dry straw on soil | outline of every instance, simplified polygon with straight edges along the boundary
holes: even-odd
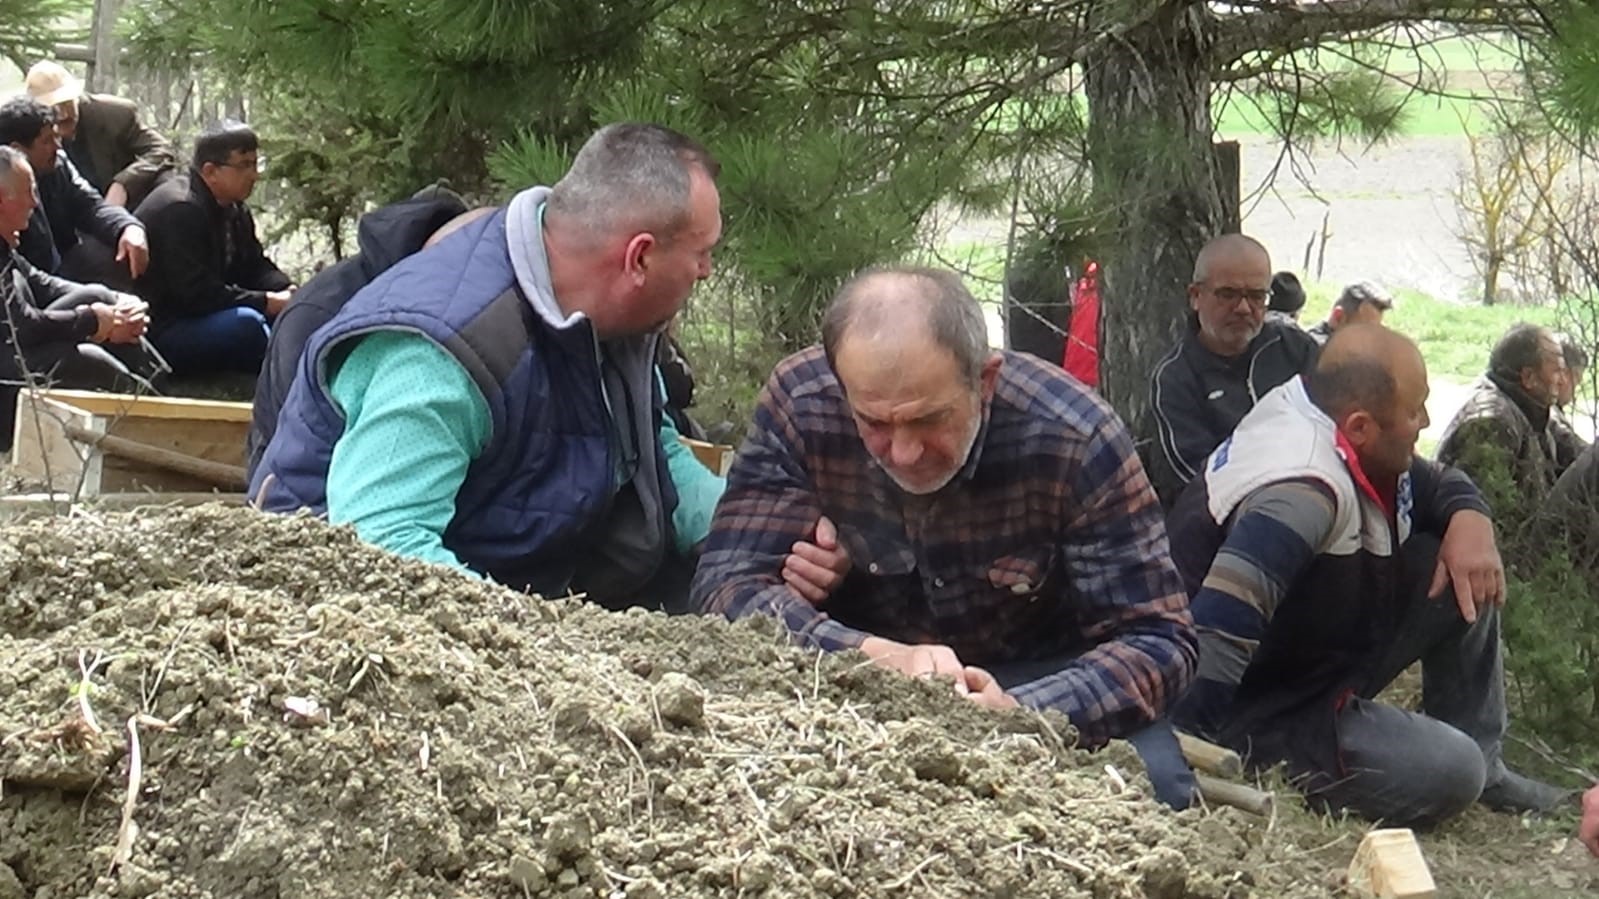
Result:
[[[363,547],[345,529],[215,507],[138,515],[83,515],[0,528],[0,898],[159,897],[894,896],[1205,897],[1326,895],[1329,876],[1262,823],[1231,812],[1168,814],[1152,804],[1130,752],[1089,756],[1064,747],[1065,720],[1023,712],[992,714],[927,685],[865,667],[858,656],[819,657],[790,648],[772,628],[603,611],[577,603],[534,599]],[[1108,762],[1130,775],[1124,791],[1104,771]]]

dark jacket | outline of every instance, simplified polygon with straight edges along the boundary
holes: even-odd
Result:
[[[1545,545],[1563,548],[1573,565],[1595,585],[1599,586],[1599,513],[1599,448],[1590,444],[1558,479],[1540,509],[1536,520],[1535,545]]]
[[[108,204],[97,190],[78,171],[65,152],[58,152],[56,167],[50,172],[36,173],[38,203],[20,240],[18,249],[35,267],[52,274],[59,271],[63,257],[80,243],[80,232],[94,237],[111,247],[115,247],[123,230],[129,226],[138,224],[138,220],[125,209]]]
[[[1167,520],[1173,558],[1189,592],[1201,638],[1201,677],[1173,716],[1178,726],[1248,752],[1254,759],[1317,758],[1325,770],[1338,770],[1333,722],[1344,695],[1371,692],[1370,663],[1390,645],[1413,586],[1428,584],[1432,566],[1417,571],[1408,544],[1418,534],[1441,539],[1455,511],[1488,511],[1474,485],[1462,473],[1416,457],[1388,498],[1374,488],[1330,419],[1313,405],[1296,379],[1263,399],[1182,495]],[[1314,484],[1333,502],[1333,524],[1323,543],[1299,553],[1292,530],[1240,524],[1235,512],[1260,490],[1290,481]],[[1227,641],[1259,641],[1230,696],[1205,676],[1207,632],[1225,633]],[[1211,601],[1253,590],[1255,580],[1281,585],[1282,595],[1261,633],[1252,619],[1263,613],[1236,603]],[[1234,556],[1251,560],[1251,572],[1229,571],[1210,579],[1218,552],[1229,539]],[[1291,560],[1309,558],[1302,568]]]
[[[241,202],[225,207],[218,204],[198,172],[191,169],[187,179],[177,178],[160,185],[135,211],[147,230],[150,248],[150,265],[135,289],[151,306],[151,328],[158,331],[165,322],[180,318],[201,316],[242,305],[265,313],[267,292],[286,289],[292,282],[265,255],[248,208]]]
[[[434,232],[467,209],[454,194],[436,197],[415,198],[378,209],[362,217],[358,230],[359,253],[318,273],[297,290],[294,300],[272,325],[265,359],[255,392],[252,424],[248,439],[248,466],[252,475],[276,428],[279,413],[299,368],[300,358],[311,334],[332,319],[356,292],[401,260],[420,250]]]
[[[4,319],[0,321],[0,369],[9,377],[15,377],[15,349],[19,347],[25,351],[32,347],[48,343],[85,341],[92,337],[98,326],[95,314],[87,305],[67,310],[46,310],[41,308],[62,295],[81,286],[39,271],[6,243],[0,241],[0,298],[3,302]]]
[[[444,545],[469,567],[507,585],[550,595],[562,594],[583,574],[585,562],[604,539],[627,487],[617,485],[627,455],[613,438],[613,420],[602,387],[601,350],[587,321],[552,329],[522,292],[507,247],[507,215],[504,209],[470,224],[429,250],[406,258],[360,291],[308,342],[274,434],[251,481],[250,495],[267,512],[326,511],[328,466],[345,424],[325,385],[330,352],[345,339],[378,330],[407,330],[427,336],[462,364],[486,399],[492,420],[490,440],[470,466],[456,496],[456,513],[443,534]],[[662,450],[655,448],[634,456],[641,468],[626,478],[628,484],[647,477],[658,481],[659,503],[652,514],[660,528],[655,553],[671,546],[670,517],[677,500]],[[612,390],[609,401],[652,418],[655,430],[635,429],[636,439],[659,441],[660,397],[648,365],[639,367],[632,391]],[[644,340],[637,349],[653,354],[653,343]],[[645,457],[654,461],[649,475],[642,468]]]
[[[134,102],[110,95],[86,94],[79,98],[78,122],[74,137],[65,144],[65,149],[82,176],[103,195],[113,183],[121,184],[128,194],[127,209],[135,209],[156,185],[158,177],[174,173],[178,161],[169,141],[157,131],[140,121],[138,106]]]
[[[1240,356],[1228,359],[1211,352],[1200,343],[1196,324],[1157,365],[1152,380],[1151,404],[1159,432],[1159,455],[1155,482],[1166,502],[1173,502],[1179,489],[1203,471],[1205,459],[1234,429],[1262,395],[1311,368],[1318,352],[1318,345],[1300,328],[1268,322]]]
[[[1555,436],[1551,429],[1551,408],[1530,397],[1517,383],[1491,372],[1478,382],[1472,395],[1451,421],[1439,442],[1436,457],[1445,464],[1460,468],[1480,484],[1487,473],[1485,451],[1502,454],[1520,495],[1534,504],[1546,495],[1560,473]],[[1534,511],[1530,505],[1524,512]]]

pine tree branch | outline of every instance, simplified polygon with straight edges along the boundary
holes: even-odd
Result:
[[[1280,53],[1312,48],[1326,41],[1376,31],[1396,25],[1429,23],[1453,25],[1460,29],[1489,31],[1515,27],[1537,27],[1541,17],[1533,5],[1515,0],[1320,0],[1298,3],[1275,0],[1255,0],[1237,7],[1246,10],[1219,17],[1212,54],[1218,68],[1228,67],[1261,50]]]

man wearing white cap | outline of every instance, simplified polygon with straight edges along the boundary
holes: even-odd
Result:
[[[73,165],[112,205],[133,210],[161,179],[176,171],[176,156],[169,140],[141,121],[136,103],[112,95],[85,93],[83,83],[57,62],[46,60],[31,66],[26,77],[26,91],[34,100],[56,109],[56,130]]]

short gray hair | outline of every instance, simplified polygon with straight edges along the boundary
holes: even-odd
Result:
[[[26,155],[9,144],[0,144],[0,188],[9,196],[13,195],[19,186],[17,172],[29,165]]]
[[[1218,236],[1207,242],[1196,256],[1192,278],[1193,283],[1202,284],[1208,281],[1210,270],[1217,257],[1239,253],[1258,253],[1269,261],[1270,255],[1265,246],[1256,239],[1240,233],[1229,233]]]
[[[1355,314],[1363,305],[1369,305],[1386,312],[1394,308],[1394,300],[1391,294],[1369,281],[1359,281],[1345,287],[1335,302],[1335,306],[1343,310],[1346,315]]]
[[[697,168],[714,181],[719,172],[719,165],[702,144],[672,129],[653,124],[628,122],[606,125],[589,138],[577,154],[569,171],[555,184],[548,200],[549,211],[598,233],[609,234],[625,226],[649,230],[664,238],[674,235],[688,222],[692,169]]]
[[[1543,362],[1544,340],[1555,342],[1558,350],[1558,342],[1550,330],[1540,325],[1524,322],[1513,324],[1491,350],[1489,365],[1490,372],[1512,380],[1519,379],[1523,370],[1539,368]]]
[[[983,367],[992,354],[988,341],[987,325],[981,307],[957,274],[949,270],[918,266],[886,266],[867,269],[846,281],[836,293],[824,315],[822,323],[823,349],[830,366],[835,365],[838,346],[851,329],[866,327],[876,329],[903,328],[910,324],[902,319],[889,320],[889,316],[914,308],[921,316],[935,344],[951,353],[968,384],[974,388],[979,384]],[[884,303],[884,295],[871,290],[872,283],[883,278],[902,278],[917,292],[918,304]]]

